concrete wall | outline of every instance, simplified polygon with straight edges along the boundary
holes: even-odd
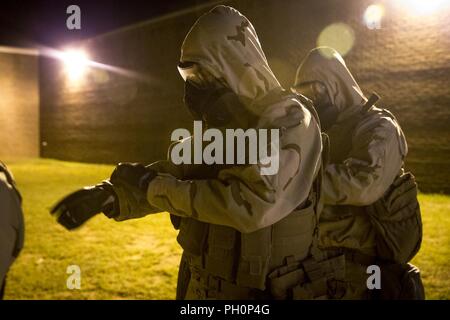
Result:
[[[386,1],[386,15],[380,30],[368,30],[362,22],[363,10],[374,1],[360,0],[303,0],[249,0],[228,2],[246,15],[254,24],[271,66],[283,85],[288,88],[293,80],[296,67],[309,50],[315,46],[321,30],[333,23],[344,22],[352,29],[355,36],[353,46],[345,58],[349,67],[367,94],[374,90],[384,98],[378,105],[388,108],[396,114],[407,136],[410,149],[407,165],[417,175],[422,190],[450,192],[447,173],[450,166],[450,131],[448,126],[450,117],[450,80],[448,76],[450,65],[450,10],[439,12],[431,18],[415,18],[407,14],[407,9],[388,6],[393,1]],[[42,98],[41,119],[42,139],[48,145],[42,149],[42,156],[71,160],[95,162],[138,161],[150,162],[164,157],[170,141],[170,133],[174,128],[192,126],[192,120],[182,105],[183,84],[176,70],[182,40],[196,18],[207,9],[202,9],[132,26],[81,43],[96,61],[138,71],[154,81],[142,82],[109,72],[94,71],[86,77],[86,83],[76,86],[67,82],[57,62],[42,60],[41,90]]]
[[[10,158],[39,157],[39,96],[38,73],[38,59],[36,53],[31,50],[21,50],[27,54],[0,53],[0,159]]]

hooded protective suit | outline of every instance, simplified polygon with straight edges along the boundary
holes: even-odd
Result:
[[[375,231],[364,208],[382,197],[401,170],[407,151],[407,144],[403,133],[394,116],[385,110],[373,107],[368,111],[362,109],[367,100],[339,54],[333,48],[321,47],[311,51],[299,67],[295,81],[296,85],[313,81],[320,81],[326,86],[332,103],[339,111],[335,124],[327,131],[330,141],[329,163],[324,170],[323,190],[325,206],[320,221],[320,245],[327,248],[334,247],[351,249],[369,256],[376,256]],[[347,263],[347,279],[349,283],[347,298],[362,298],[366,292],[366,266]]]
[[[5,166],[0,161],[0,300],[2,297],[7,271],[19,253],[23,246],[24,236],[24,232],[23,217],[21,207],[21,198],[14,184],[12,176]]]
[[[253,123],[252,128],[275,128],[280,130],[279,154],[279,171],[273,175],[261,175],[261,165],[174,165],[169,161],[156,162],[150,167],[159,173],[148,187],[147,198],[154,212],[169,211],[175,227],[180,229],[178,241],[184,250],[180,271],[177,298],[199,299],[203,298],[246,299],[267,297],[271,295],[267,281],[268,274],[285,263],[288,256],[293,261],[300,261],[309,255],[316,222],[315,204],[311,190],[320,167],[322,143],[318,124],[305,107],[295,97],[283,94],[281,87],[269,67],[255,31],[248,19],[232,8],[219,5],[198,19],[187,35],[182,47],[181,61],[198,63],[235,94],[251,118],[247,123]],[[128,211],[121,212],[115,219],[122,220],[140,217],[152,212]],[[191,143],[191,138],[179,143]]]

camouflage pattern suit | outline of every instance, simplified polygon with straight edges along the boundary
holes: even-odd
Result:
[[[368,110],[362,110],[367,100],[348,69],[343,59],[333,48],[321,47],[311,51],[298,69],[294,87],[304,83],[319,81],[325,85],[332,103],[337,109],[337,120],[327,131],[330,141],[329,163],[324,170],[323,193],[325,206],[320,218],[320,245],[324,248],[345,248],[362,258],[372,257],[376,255],[376,234],[365,208],[381,198],[397,176],[402,172],[403,161],[407,153],[407,145],[405,137],[399,125],[393,115],[387,111],[374,106]],[[344,298],[361,299],[368,297],[366,282],[367,278],[366,267],[374,262],[369,259],[346,260],[346,270],[347,292]]]

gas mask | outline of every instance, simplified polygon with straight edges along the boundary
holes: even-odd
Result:
[[[319,117],[321,123],[321,127],[323,131],[327,131],[336,121],[338,117],[339,113],[338,109],[332,102],[327,89],[325,85],[320,81],[312,81],[308,82],[301,83],[292,88],[295,93],[303,95],[308,98],[312,101]]]
[[[232,91],[226,87],[213,77],[201,72],[197,64],[193,64],[189,67],[184,64],[180,64],[178,68],[185,82],[184,102],[195,120],[200,120],[204,121],[207,127],[222,128],[234,126],[237,119],[245,109],[239,100],[238,96]],[[189,72],[185,71],[189,68]]]

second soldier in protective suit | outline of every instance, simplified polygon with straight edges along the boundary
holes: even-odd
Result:
[[[164,211],[170,212],[173,225],[180,231],[177,239],[183,250],[176,298],[201,299],[323,298],[331,295],[327,280],[332,280],[334,270],[343,268],[343,256],[322,262],[320,254],[314,254],[313,240],[316,235],[318,198],[317,179],[321,164],[321,133],[315,118],[296,97],[283,91],[269,67],[255,31],[249,20],[233,8],[218,6],[198,19],[184,40],[179,68],[185,83],[185,103],[194,116],[210,128],[280,129],[279,156],[279,171],[272,175],[261,175],[262,164],[226,165],[175,165],[170,161],[160,161],[146,167],[138,164],[119,164],[110,179],[96,186],[75,192],[57,204],[53,211],[59,222],[70,229],[78,226],[95,214],[101,211],[118,221],[142,217],[148,214]],[[179,143],[191,143],[192,139],[187,138]]]
[[[416,185],[412,175],[403,171],[403,162],[407,153],[407,145],[405,137],[395,117],[389,111],[373,106],[377,99],[375,95],[367,99],[354,79],[340,54],[332,48],[320,47],[311,51],[298,68],[293,90],[297,93],[303,95],[312,100],[319,116],[322,128],[329,137],[328,164],[324,167],[323,184],[323,197],[325,206],[320,219],[320,247],[345,252],[346,258],[346,294],[342,298],[353,299],[364,299],[369,298],[367,267],[371,265],[381,266],[381,291],[383,298],[397,298],[408,299],[421,297],[420,289],[421,285],[417,268],[407,264],[418,251],[422,232]]]
[[[5,290],[7,273],[12,264],[18,256],[23,247],[24,241],[24,220],[21,206],[22,198],[17,188],[12,174],[4,164],[0,161],[0,300],[3,298]]]

